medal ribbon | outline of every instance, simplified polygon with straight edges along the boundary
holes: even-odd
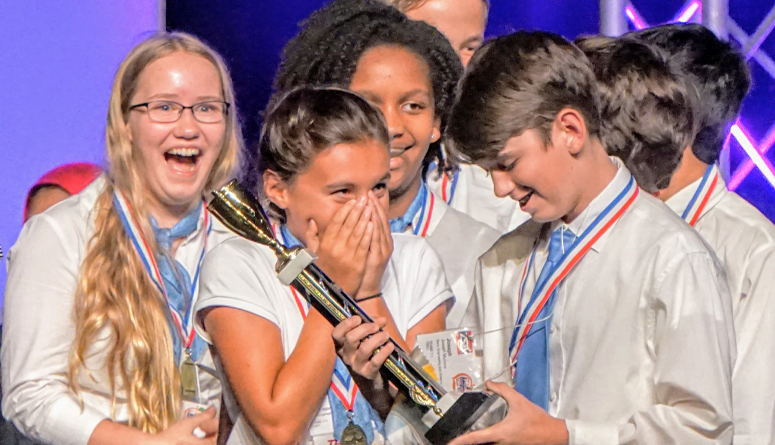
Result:
[[[705,208],[718,182],[719,172],[715,165],[711,163],[706,170],[698,187],[681,216],[688,223],[692,226],[694,226]]]
[[[424,183],[421,183],[420,191],[422,202],[422,206],[420,211],[414,218],[413,224],[414,228],[412,233],[419,236],[426,237],[431,221],[435,204],[435,195],[428,190]]]
[[[156,260],[140,228],[131,205],[117,188],[114,188],[114,205],[127,233],[139,256],[149,276],[166,301],[184,348],[189,349],[192,345],[196,335],[193,322],[193,315],[194,305],[192,301],[184,317],[171,303],[167,295]],[[204,219],[203,226],[207,228],[201,252],[191,286],[191,298],[193,299],[196,293],[202,261],[206,250],[207,238],[212,229],[212,223],[208,214],[203,205]]]
[[[622,191],[579,237],[578,236],[572,245],[563,255],[547,280],[534,290],[525,311],[521,312],[516,326],[513,332],[509,348],[512,363],[516,363],[516,359],[523,344],[533,324],[554,290],[601,236],[606,233],[631,205],[638,193],[638,188],[631,177],[629,182]],[[523,271],[520,287],[520,295],[524,288],[527,275],[527,271],[532,264],[537,246],[533,250],[530,260]]]
[[[353,411],[358,390],[358,388],[351,375],[341,375],[335,368],[330,386],[334,392],[345,407],[347,411]],[[301,315],[303,320],[306,320],[310,307],[308,302],[300,296],[293,286],[289,286],[294,297],[297,308]],[[287,230],[284,224],[278,232],[278,239],[281,243],[286,244],[285,239],[293,237]],[[293,244],[299,240],[288,240]]]
[[[460,171],[457,170],[453,172],[453,177],[451,181],[446,173],[442,173],[442,186],[441,188],[442,198],[449,206],[453,200],[457,185]]]

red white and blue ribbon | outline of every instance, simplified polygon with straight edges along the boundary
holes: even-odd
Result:
[[[620,193],[593,222],[574,242],[558,262],[548,279],[538,288],[533,291],[533,297],[525,310],[521,312],[510,343],[510,351],[511,363],[515,363],[520,350],[537,317],[549,299],[552,293],[597,241],[601,237],[608,231],[630,206],[638,194],[638,189],[633,178],[632,177],[626,186]],[[535,253],[537,247],[534,247],[532,254],[523,271],[520,286],[520,296],[525,286],[525,281],[528,274],[528,269],[532,266]]]
[[[166,301],[184,348],[190,348],[194,341],[196,335],[193,322],[193,315],[194,305],[192,301],[186,314],[181,314],[169,300],[155,257],[138,224],[137,216],[129,202],[119,190],[114,188],[114,206],[134,247],[138,254],[149,276]],[[201,265],[206,249],[207,238],[213,226],[208,213],[203,206],[204,217],[203,226],[207,228],[197,266],[192,282],[190,296],[194,298],[197,290]]]
[[[350,374],[342,375],[335,369],[331,381],[330,387],[340,400],[347,411],[352,411],[354,407],[356,397],[358,392],[358,388]],[[297,308],[301,315],[303,320],[306,320],[310,307],[309,302],[302,298],[293,286],[290,286]],[[298,240],[285,240],[285,230],[276,230],[278,241],[284,244],[289,243],[298,244]]]
[[[435,205],[435,197],[434,193],[430,192],[424,184],[421,184],[420,192],[422,195],[422,206],[420,211],[414,219],[413,224],[413,234],[423,237],[427,235],[433,216]]]
[[[452,173],[452,178],[450,181],[448,173],[442,173],[442,183],[441,187],[442,199],[449,205],[451,205],[456,189],[460,172],[461,171],[457,170]]]
[[[689,225],[694,226],[701,215],[715,189],[718,184],[720,175],[718,169],[714,164],[710,164],[706,170],[694,194],[684,210],[681,216]]]
[[[334,392],[342,403],[346,410],[352,411],[354,407],[356,397],[358,392],[358,388],[350,374],[342,375],[335,369],[331,380],[330,387]],[[291,286],[290,288],[294,297],[296,305],[301,315],[303,320],[306,320],[310,307],[308,302],[304,299],[300,297],[295,288]]]

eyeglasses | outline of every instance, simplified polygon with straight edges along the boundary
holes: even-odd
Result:
[[[183,106],[182,104],[172,101],[151,101],[130,106],[128,110],[133,110],[142,107],[146,107],[148,116],[152,121],[162,123],[172,123],[178,121],[184,110],[191,109],[193,116],[198,122],[205,123],[217,123],[223,121],[228,112],[230,104],[222,101],[210,101],[202,102],[189,106]]]

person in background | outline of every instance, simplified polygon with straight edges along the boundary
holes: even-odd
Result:
[[[8,275],[4,298],[2,360],[2,413],[26,435],[42,442],[69,445],[136,444],[215,444],[218,425],[215,408],[221,399],[221,386],[207,344],[194,334],[191,313],[198,294],[198,269],[207,247],[212,220],[204,208],[204,194],[231,177],[242,145],[230,77],[221,56],[196,38],[182,33],[159,33],[138,44],[123,60],[113,81],[105,129],[107,172],[79,193],[28,221],[8,256]]]
[[[589,59],[596,75],[600,105],[601,141],[608,154],[619,158],[630,171],[640,187],[649,193],[657,195],[669,186],[672,175],[680,165],[685,149],[690,146],[696,133],[697,100],[695,88],[686,83],[684,76],[673,68],[657,49],[647,43],[630,38],[613,38],[601,36],[580,37],[575,42]]]
[[[310,15],[297,36],[286,45],[275,81],[276,96],[303,85],[331,85],[349,89],[366,98],[384,114],[389,131],[391,149],[388,216],[392,233],[411,233],[425,238],[441,257],[445,273],[456,299],[455,305],[448,314],[447,327],[457,327],[473,290],[473,268],[477,258],[493,244],[500,234],[469,216],[447,206],[439,196],[429,190],[424,181],[430,164],[441,159],[441,135],[446,125],[449,108],[462,68],[456,55],[442,34],[426,23],[411,20],[395,9],[375,1],[361,0],[340,0],[332,3]]]
[[[442,145],[440,158],[429,165],[426,179],[427,187],[451,207],[491,227],[500,233],[506,233],[527,220],[529,216],[520,210],[514,201],[496,196],[493,191],[492,184],[486,172],[477,165],[456,162],[448,157]],[[465,68],[477,48],[482,45],[490,6],[488,0],[382,0],[403,12],[413,20],[421,20],[437,28],[449,41]]]
[[[734,444],[754,444],[775,443],[775,374],[771,371],[775,365],[775,336],[771,333],[775,322],[775,226],[753,206],[727,188],[717,166],[728,132],[738,116],[743,100],[751,85],[750,73],[744,57],[727,42],[720,40],[709,30],[699,25],[665,25],[626,35],[659,47],[699,92],[698,120],[699,128],[697,138],[683,151],[683,160],[675,173],[668,177],[668,186],[659,192],[658,197],[698,232],[713,249],[723,264],[731,294],[737,345],[737,355],[732,378],[733,407],[735,428]],[[663,153],[653,150],[641,159],[638,168],[645,170],[656,170],[666,161]]]
[[[424,21],[439,30],[448,40],[459,56],[464,67],[466,66],[476,50],[483,44],[486,25],[490,5],[488,0],[382,0],[405,13],[410,19]]]
[[[79,192],[96,179],[102,171],[98,165],[84,162],[77,162],[59,166],[44,174],[33,186],[28,192],[25,202],[23,221],[25,222],[31,217],[43,212],[52,206]],[[24,437],[14,426],[12,422],[8,422],[0,416],[0,445],[22,445],[36,443],[30,439]],[[0,322],[0,344],[2,344],[2,326]],[[3,257],[2,251],[0,247],[0,261]],[[2,394],[2,385],[0,380],[0,394]]]
[[[102,173],[102,169],[95,164],[84,162],[78,162],[61,165],[44,174],[33,186],[29,191],[25,200],[24,217],[24,223],[31,217],[44,211],[55,204],[81,191],[98,177]]]

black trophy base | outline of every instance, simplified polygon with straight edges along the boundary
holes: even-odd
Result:
[[[432,428],[425,433],[426,439],[433,445],[445,445],[458,436],[468,431],[476,422],[500,397],[496,394],[489,394],[482,392],[468,392],[462,394],[460,397],[438,421]]]

